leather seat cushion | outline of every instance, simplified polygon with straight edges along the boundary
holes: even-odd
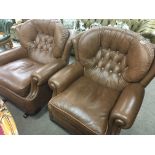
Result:
[[[0,66],[0,85],[3,87],[5,87],[10,90],[14,92],[23,97],[27,95],[30,87],[31,76],[32,72],[33,72],[41,67],[41,64],[38,64],[38,63],[26,58],[22,59],[19,60],[15,61],[14,61],[2,66]]]
[[[72,84],[72,85],[61,94],[60,94],[54,98],[49,102],[49,110],[52,111],[52,115],[53,119],[57,117],[57,122],[62,124],[62,121],[65,125],[63,126],[66,127],[66,123],[67,123],[69,127],[70,125],[74,126],[74,129],[79,131],[75,133],[86,134],[103,134],[107,131],[108,123],[108,117],[110,112],[120,93],[118,90],[116,90],[102,86],[83,76]],[[63,116],[60,115],[63,114]]]

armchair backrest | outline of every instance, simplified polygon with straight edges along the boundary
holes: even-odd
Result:
[[[138,82],[143,79],[149,70],[154,58],[154,52],[153,48],[150,43],[149,43],[141,36],[133,32],[110,27],[102,27],[100,28],[95,28],[88,31],[84,33],[79,37],[74,39],[73,41],[76,54],[77,61],[79,61],[84,67],[84,75],[90,78],[96,82],[108,87],[113,88],[118,90],[122,90],[128,83],[134,82]]]
[[[65,45],[69,37],[69,32],[68,30],[64,28],[62,24],[53,20],[40,20],[35,19],[33,20],[29,20],[22,24],[17,28],[17,32],[20,42],[23,47],[27,48],[28,52],[28,56],[32,59],[40,63],[41,63],[45,64],[50,62],[53,58],[62,58],[64,51]]]

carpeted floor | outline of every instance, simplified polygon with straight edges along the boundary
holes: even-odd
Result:
[[[47,106],[43,108],[41,112],[40,111],[37,115],[30,117],[26,118],[28,119],[23,118],[23,112],[21,111],[12,104],[8,102],[5,103],[12,114],[16,123],[18,130],[19,134],[22,135],[64,135],[68,134],[68,133],[56,124],[54,122],[50,121],[48,114]],[[131,129],[123,130],[121,132],[122,135],[150,135],[155,134],[155,78],[149,85],[146,89],[144,100],[142,106],[138,115]],[[74,61],[71,57],[70,62],[70,63]]]

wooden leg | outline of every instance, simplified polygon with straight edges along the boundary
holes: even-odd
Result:
[[[25,119],[30,115],[26,113],[22,116],[25,118]]]

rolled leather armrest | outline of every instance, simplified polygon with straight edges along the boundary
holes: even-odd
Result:
[[[115,124],[119,126],[118,127],[126,129],[131,127],[134,121],[141,106],[144,95],[144,88],[141,84],[135,83],[137,84],[130,84],[124,89],[115,105],[113,109],[112,110],[110,117],[110,124],[117,123]]]
[[[50,78],[48,82],[49,84],[49,85],[53,91],[53,94],[54,96],[65,90],[66,88],[76,80],[83,75],[83,66],[79,63],[73,63],[75,64],[71,64],[67,66],[58,72]]]
[[[66,62],[61,59],[56,59],[51,62],[47,64],[40,68],[32,74],[32,78],[36,79],[37,80],[37,84],[38,86],[43,84],[48,81],[48,80],[51,76],[62,68],[66,65]]]
[[[8,63],[12,61],[14,61],[21,58],[27,57],[27,52],[25,48],[21,47],[16,47],[18,48],[14,48],[0,53],[0,66]]]

